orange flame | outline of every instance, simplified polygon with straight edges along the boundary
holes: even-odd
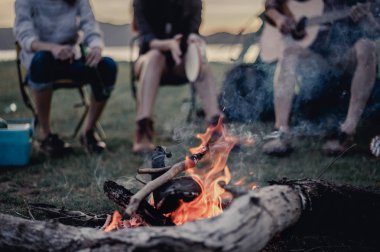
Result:
[[[202,190],[201,195],[191,202],[182,202],[179,208],[170,215],[174,223],[178,225],[194,220],[213,217],[219,215],[223,212],[222,205],[222,198],[225,191],[219,185],[220,182],[229,183],[231,179],[231,175],[228,166],[226,165],[229,154],[234,145],[238,142],[238,139],[231,136],[227,135],[222,124],[222,119],[220,119],[217,125],[208,127],[208,128],[204,134],[198,134],[197,137],[202,141],[199,147],[189,149],[192,154],[201,152],[205,147],[209,147],[209,152],[203,159],[201,164],[205,165],[201,168],[194,167],[187,169],[186,173],[191,176],[194,180],[198,182]]]
[[[122,217],[120,213],[116,210],[115,210],[113,214],[111,223],[104,229],[104,232],[109,232],[113,230],[118,228],[120,224]]]

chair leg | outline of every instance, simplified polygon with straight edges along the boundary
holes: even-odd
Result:
[[[79,88],[78,89],[81,99],[81,104],[77,105],[74,106],[77,108],[83,106],[85,107],[80,119],[79,120],[77,124],[71,137],[74,138],[76,138],[80,130],[81,129],[86,118],[89,110],[89,103],[87,98],[86,93],[83,87]],[[100,122],[97,122],[95,126],[95,129],[101,139],[104,140],[106,139],[106,135],[104,130],[101,125]]]
[[[106,135],[104,130],[100,123],[101,122],[97,122],[95,128],[96,131],[101,139],[104,140],[106,139]]]
[[[88,113],[89,107],[89,105],[87,104],[83,105],[85,106],[84,112],[83,112],[81,117],[77,124],[71,137],[74,138],[76,138],[78,134],[78,133],[81,128]]]

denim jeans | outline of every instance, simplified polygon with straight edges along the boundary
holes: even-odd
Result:
[[[79,83],[90,84],[94,97],[96,101],[104,101],[109,98],[110,94],[114,87],[117,73],[117,66],[114,60],[108,57],[103,57],[96,68],[93,68],[86,66],[82,59],[74,60],[73,62],[57,60],[50,52],[44,51],[38,51],[33,58],[29,70],[27,80],[31,88],[38,91],[54,88],[54,82],[61,79],[69,79]]]

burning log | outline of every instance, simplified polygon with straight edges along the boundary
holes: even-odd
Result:
[[[153,180],[149,182],[139,191],[131,197],[130,202],[126,209],[125,208],[125,213],[130,216],[134,214],[137,210],[142,200],[144,200],[148,195],[161,186],[168,182],[176,176],[187,169],[194,167],[199,160],[205,155],[209,148],[205,147],[198,153],[193,155],[185,160],[174,165],[166,172],[160,176]]]
[[[126,209],[130,203],[131,198],[133,197],[133,193],[128,190],[122,186],[112,181],[106,181],[104,184],[103,189],[109,199],[110,199],[122,208]],[[139,210],[136,212],[149,224],[155,226],[170,226],[174,225],[170,218],[165,217],[146,201],[142,199]]]
[[[342,233],[352,232],[359,234],[377,236],[376,230],[380,224],[380,217],[377,212],[380,207],[380,194],[348,186],[339,186],[322,181],[299,180],[295,181],[280,181],[275,185],[264,187],[259,190],[252,191],[234,200],[231,206],[222,215],[212,218],[188,223],[184,225],[173,227],[144,227],[132,229],[126,229],[108,233],[89,228],[78,228],[67,226],[54,222],[31,221],[3,214],[0,214],[0,222],[3,226],[0,230],[0,247],[4,250],[35,250],[75,251],[86,249],[100,251],[107,250],[142,251],[157,250],[178,251],[259,251],[277,234],[296,224],[295,228],[301,227],[306,231],[313,231],[316,225],[326,231],[332,227]]]
[[[153,195],[154,205],[157,210],[164,214],[168,214],[171,213],[179,208],[182,202],[191,202],[203,192],[199,184],[190,176],[182,176],[180,177],[174,178],[169,181],[153,191]],[[161,146],[157,146],[154,151],[152,155],[152,166],[151,170],[156,172],[151,172],[151,179],[153,180],[160,176],[167,171],[165,161],[165,159],[171,157],[171,152],[168,152],[166,148]]]

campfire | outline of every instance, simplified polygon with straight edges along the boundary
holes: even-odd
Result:
[[[129,216],[124,221],[121,213],[115,211],[112,217],[107,220],[103,230],[107,232],[117,229],[126,228],[131,228],[141,226],[149,226],[150,224],[138,210],[140,208],[150,206],[150,210],[154,210],[157,214],[161,214],[163,218],[169,218],[168,224],[180,225],[188,222],[217,216],[223,213],[223,202],[227,202],[231,200],[231,195],[225,189],[231,180],[231,174],[227,164],[228,157],[232,149],[240,140],[228,133],[222,123],[221,117],[217,125],[208,127],[205,133],[196,135],[200,141],[200,145],[189,150],[192,156],[186,157],[184,161],[169,167],[165,166],[165,157],[168,156],[163,147],[157,147],[152,157],[153,163],[153,168],[143,169],[139,169],[139,173],[151,174],[152,180],[142,188],[139,192],[132,196],[125,209],[124,215]],[[140,202],[145,202],[146,195],[153,194],[149,202],[142,206]],[[244,182],[244,178],[239,180],[235,184],[240,187]],[[251,143],[254,141],[250,140],[245,143]],[[176,176],[182,173],[182,176]]]

